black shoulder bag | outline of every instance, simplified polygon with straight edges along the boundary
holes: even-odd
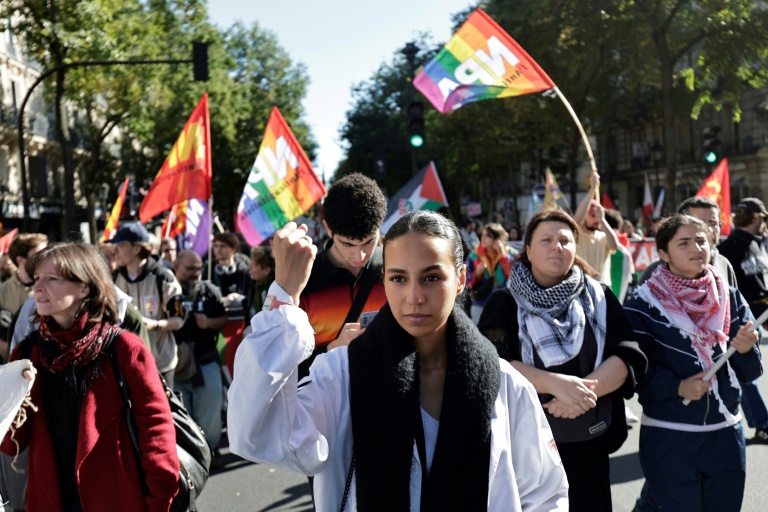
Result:
[[[176,512],[197,512],[196,500],[207,481],[213,453],[200,426],[193,420],[184,406],[180,396],[169,388],[166,382],[158,372],[170,405],[176,436],[177,453],[180,465],[179,484],[179,493],[174,497],[170,510]],[[118,356],[115,342],[120,331],[115,331],[108,346],[113,369],[121,397],[123,401],[127,428],[137,460],[137,465],[144,496],[148,491],[142,468],[138,429],[132,414],[132,404],[126,382],[118,363]]]

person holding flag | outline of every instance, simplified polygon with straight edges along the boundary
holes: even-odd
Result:
[[[599,175],[594,171],[590,177],[590,187],[574,214],[574,219],[579,226],[580,235],[576,253],[587,262],[597,273],[596,279],[605,284],[611,286],[610,256],[619,249],[619,241],[615,232],[606,221],[604,208],[595,198],[600,182]]]
[[[659,254],[665,265],[658,266],[650,277],[625,304],[626,318],[648,360],[648,372],[637,390],[643,410],[640,435],[640,461],[646,482],[635,509],[639,512],[665,510],[706,511],[740,511],[745,482],[745,440],[738,407],[741,390],[740,383],[753,381],[763,372],[756,344],[761,337],[751,328],[755,319],[741,293],[726,283],[724,278],[711,266],[708,227],[704,222],[692,216],[677,214],[662,220],[657,227],[656,241]],[[702,378],[731,347],[736,351],[708,382]]]

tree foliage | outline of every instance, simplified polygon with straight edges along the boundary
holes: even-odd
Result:
[[[277,106],[312,159],[317,147],[305,121],[301,103],[310,81],[303,65],[294,63],[279,43],[277,36],[255,24],[249,27],[239,24],[222,30],[209,21],[205,0],[6,0],[0,8],[1,18],[17,20],[11,28],[23,41],[27,52],[44,70],[68,62],[115,60],[190,60],[193,40],[209,43],[209,82],[193,82],[191,64],[114,66],[70,68],[56,78],[56,85],[45,89],[50,99],[63,98],[76,109],[72,119],[61,118],[65,141],[70,139],[66,128],[76,128],[75,139],[83,141],[76,155],[83,197],[93,206],[95,193],[105,182],[111,186],[110,198],[116,193],[114,184],[122,181],[119,176],[134,175],[138,181],[155,176],[203,92],[208,92],[211,124],[214,195],[222,219],[230,219],[256,155],[271,108]],[[119,125],[121,135],[119,152],[110,136]]]
[[[674,190],[677,158],[676,126],[707,107],[726,108],[739,120],[739,98],[746,88],[766,87],[765,61],[768,50],[768,11],[763,3],[750,0],[611,0],[595,1],[573,0],[489,0],[481,3],[482,8],[540,64],[568,99],[588,132],[598,135],[623,130],[634,132],[648,125],[662,125],[667,158],[668,190]],[[575,169],[585,158],[581,136],[560,101],[536,95],[473,103],[443,116],[429,108],[424,160],[435,160],[447,191],[457,194],[488,178],[496,185],[507,182],[522,162],[531,162],[540,176],[546,166],[553,168],[562,187],[576,194]],[[386,186],[396,191],[408,178],[407,153],[403,108],[411,92],[405,60],[396,53],[394,59],[353,91],[354,102],[340,135],[347,145],[347,157],[336,174],[357,170],[369,173],[375,148],[384,149],[390,172]],[[469,8],[454,15],[454,29],[458,29],[474,8]],[[616,159],[603,155],[601,172],[609,176]],[[422,63],[437,49],[426,45],[430,50],[419,56]],[[675,193],[667,193],[669,203],[676,201]],[[393,176],[390,161],[397,166]],[[492,193],[504,187],[493,186]]]

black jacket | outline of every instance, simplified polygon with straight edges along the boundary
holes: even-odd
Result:
[[[754,316],[759,317],[768,307],[768,254],[760,243],[761,238],[739,228],[735,228],[730,236],[718,246],[719,253],[727,258],[733,266],[738,285],[738,289],[746,299]]]

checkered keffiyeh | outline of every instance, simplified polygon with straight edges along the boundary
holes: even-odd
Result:
[[[713,366],[713,349],[716,344],[720,346],[722,354],[727,350],[728,333],[730,326],[730,295],[723,278],[713,266],[709,265],[702,277],[695,279],[685,279],[671,273],[666,265],[659,265],[645,284],[638,289],[638,295],[649,304],[657,308],[670,322],[691,340],[692,347],[697,357],[697,361],[702,370],[707,370]],[[719,384],[716,374],[712,379],[712,391],[718,402],[718,410],[731,424],[737,421],[727,408],[719,393]],[[731,388],[739,389],[740,385],[730,362],[725,362]]]
[[[586,323],[589,322],[595,336],[598,349],[594,367],[596,368],[602,363],[606,332],[606,304],[605,295],[599,283],[586,276],[577,264],[560,284],[545,289],[536,284],[529,268],[524,263],[518,263],[513,267],[507,285],[518,306],[518,318],[522,360],[524,364],[534,366],[533,349],[547,368],[563,364],[577,356],[581,351]]]
[[[723,279],[710,265],[702,277],[695,279],[685,279],[677,276],[668,270],[667,265],[661,265],[656,268],[647,282],[648,291],[655,297],[665,316],[676,326],[688,334],[703,369],[708,369],[713,365],[712,352],[714,344],[719,344],[724,353],[727,348],[726,343],[728,339],[727,332],[730,326],[730,304],[728,292]]]

